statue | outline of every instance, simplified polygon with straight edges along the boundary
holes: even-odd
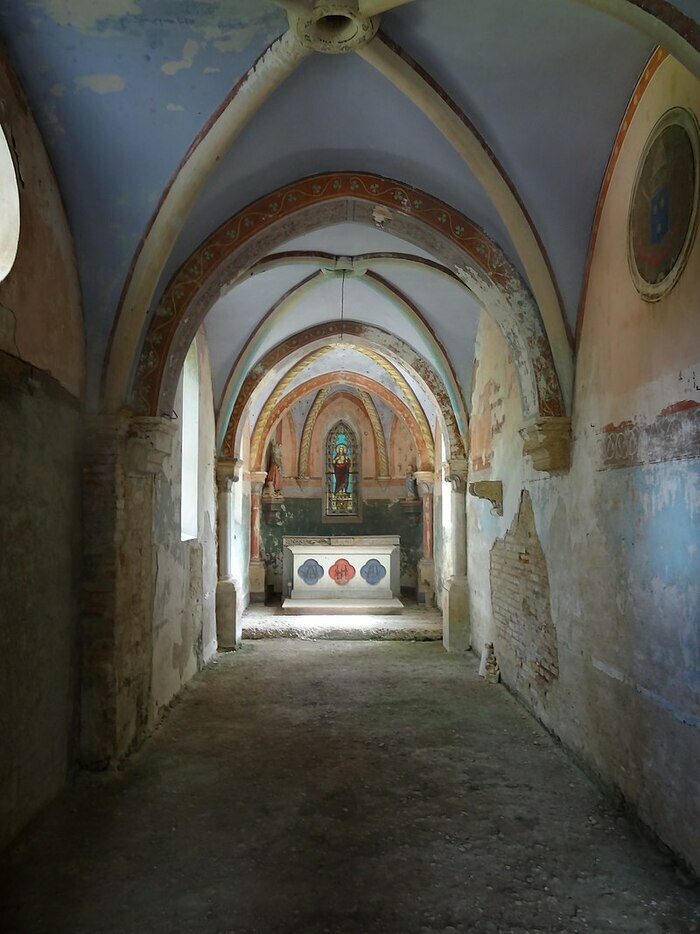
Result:
[[[414,464],[410,464],[406,471],[405,478],[406,495],[408,499],[414,500],[418,498],[418,494],[417,483],[414,475],[416,468]]]
[[[335,480],[334,494],[340,493],[347,494],[350,478],[351,459],[347,452],[347,446],[341,443],[336,446],[336,452],[332,461]]]
[[[282,483],[282,446],[280,442],[272,441],[270,448],[270,456],[267,477],[265,486],[268,491],[277,493],[281,493]]]

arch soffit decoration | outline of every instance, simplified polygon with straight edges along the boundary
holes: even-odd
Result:
[[[377,386],[377,392],[388,404],[392,404],[392,400],[401,400],[417,429],[417,435],[421,437],[428,451],[433,448],[433,437],[431,428],[422,406],[412,388],[400,370],[381,354],[348,340],[344,342],[346,346],[351,347],[383,369],[398,389],[398,395],[369,376],[373,386]],[[280,388],[284,383],[284,388],[290,385],[308,365],[333,348],[325,341],[308,355],[295,361],[290,369],[274,386],[256,421],[256,425],[261,422],[262,411],[266,408],[269,413],[272,398],[281,399]],[[334,370],[313,379],[329,376],[337,381],[341,379],[354,383],[362,374],[347,370],[338,371]],[[236,441],[239,446],[242,439],[242,420],[236,429]],[[276,402],[275,412],[283,402]]]
[[[333,392],[333,387],[327,385],[318,391],[305,421],[299,448],[298,467],[298,479],[309,480],[309,464],[313,432],[319,418],[327,407],[341,399],[343,399],[365,414],[371,425],[375,458],[379,477],[388,475],[388,458],[385,438],[383,428],[377,417],[373,421],[365,399],[360,396],[356,396],[345,390],[339,389]],[[376,417],[376,409],[370,396],[370,402]],[[320,404],[315,406],[320,397]]]
[[[414,415],[427,446],[433,445],[432,432],[424,411],[410,386],[395,362],[406,368],[431,399],[442,422],[446,438],[452,457],[464,457],[465,446],[445,389],[439,376],[417,353],[400,339],[376,327],[350,321],[332,321],[308,329],[278,344],[250,370],[234,403],[219,454],[224,457],[233,458],[240,447],[244,425],[244,414],[263,377],[288,357],[304,349],[310,351],[295,363],[279,380],[264,404],[263,411],[270,412],[299,373],[331,349],[333,340],[342,336],[345,343],[367,356],[383,368],[401,389],[405,402]],[[253,450],[257,439],[254,434],[251,440],[251,463],[255,460]],[[256,421],[261,424],[261,415]]]
[[[107,410],[118,410],[129,398],[142,344],[143,309],[150,308],[158,282],[182,225],[173,221],[186,216],[220,159],[264,102],[311,53],[311,49],[303,47],[290,30],[268,48],[240,79],[195,140],[165,188],[134,255],[121,297],[105,360],[103,383],[103,403]],[[666,0],[576,0],[631,25],[668,50],[700,79],[700,26]],[[367,0],[359,6],[364,16],[376,15],[410,0]],[[573,362],[568,363],[569,377],[561,373],[565,398],[571,394]],[[289,10],[302,8],[298,0],[274,0]],[[430,80],[435,95],[446,100],[445,92]],[[514,236],[517,248],[521,237]],[[561,327],[566,327],[560,312]],[[510,181],[503,176],[505,182],[512,188]]]
[[[265,315],[253,332],[231,369],[222,393],[217,423],[217,443],[221,444],[221,435],[225,431],[233,404],[245,376],[254,363],[257,350],[266,335],[301,297],[328,281],[328,275],[337,276],[344,271],[350,271],[354,278],[361,278],[390,302],[420,330],[427,344],[433,348],[428,360],[443,377],[462,435],[466,435],[468,419],[463,397],[451,360],[430,326],[407,296],[377,273],[362,267],[362,263],[374,254],[367,254],[358,265],[359,273],[354,272],[356,267],[352,261],[361,257],[337,257],[332,254],[309,254],[322,262],[324,257],[338,266],[330,271],[320,270],[305,277],[283,294]],[[441,272],[469,292],[468,287],[456,276],[436,263],[428,267]],[[251,274],[258,274],[269,268],[276,268],[281,264],[276,261],[279,254],[275,254],[270,259],[275,261],[273,267],[267,267],[265,260],[255,266]],[[410,264],[423,266],[426,262],[416,259],[416,263]],[[288,254],[296,259],[299,254]]]
[[[266,439],[287,408],[318,387],[343,383],[372,391],[386,402],[394,412],[400,412],[411,430],[417,450],[430,465],[424,469],[430,469],[434,461],[434,445],[432,432],[424,412],[410,387],[405,383],[399,384],[404,396],[404,401],[371,377],[343,370],[324,374],[306,381],[302,386],[292,390],[285,396],[284,391],[306,367],[308,358],[318,359],[330,349],[325,344],[302,360],[278,383],[257,418],[252,435],[250,449],[250,462],[254,465],[262,462]],[[396,376],[402,377],[388,369],[390,375],[396,382]],[[239,423],[237,434],[240,445],[241,435]],[[231,456],[223,452],[226,457]]]
[[[311,441],[316,420],[327,397],[331,392],[331,386],[325,386],[317,391],[311,406],[305,419],[299,446],[297,473],[298,478],[304,480],[309,478],[308,472]]]
[[[341,382],[359,390],[361,389],[382,399],[400,420],[405,423],[415,445],[422,469],[432,470],[434,465],[434,444],[431,437],[428,443],[416,420],[414,415],[405,403],[385,387],[373,379],[362,374],[343,372],[336,372],[314,377],[292,391],[280,401],[270,417],[266,433],[267,437],[287,409],[312,392],[318,392],[311,408],[318,407],[314,417],[310,409],[304,427],[305,433],[307,424],[312,431],[315,420],[326,401],[331,401],[334,388]],[[305,442],[303,432],[299,452]],[[309,434],[308,442],[309,446],[312,438]]]
[[[306,396],[313,392],[317,394],[306,418],[299,448],[299,468],[298,472],[300,479],[308,479],[308,452],[302,457],[305,445],[310,448],[315,422],[326,404],[330,404],[337,394],[333,392],[340,382],[362,391],[376,395],[386,403],[397,418],[403,421],[415,445],[422,470],[432,470],[434,462],[434,444],[428,445],[411,410],[396,396],[379,383],[369,377],[356,373],[327,373],[322,376],[317,376],[293,390],[279,402],[271,413],[261,433],[265,441],[264,450],[267,442],[279,421],[289,409]],[[382,437],[386,440],[382,428]]]
[[[136,379],[134,404],[139,415],[169,411],[187,346],[216,299],[246,274],[258,260],[289,238],[346,220],[383,227],[439,257],[444,264],[454,269],[499,324],[518,372],[525,419],[564,415],[565,407],[557,374],[538,308],[524,282],[497,245],[466,217],[421,190],[371,174],[325,173],[285,187],[253,203],[212,234],[173,277],[149,326]]]

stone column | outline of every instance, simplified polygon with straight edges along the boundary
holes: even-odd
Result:
[[[132,417],[127,411],[117,416],[91,419],[84,467],[85,497],[84,530],[84,599],[82,629],[82,663],[80,759],[88,768],[104,768],[117,763],[149,728],[153,712],[151,697],[154,589],[156,576],[154,518],[157,483],[165,481],[166,464],[173,451],[175,428],[170,419],[159,417]]]
[[[470,629],[469,598],[467,580],[467,547],[466,498],[468,466],[465,458],[454,458],[449,462],[447,478],[452,485],[451,500],[451,532],[452,536],[453,574],[444,585],[445,595],[443,613],[443,644],[446,650],[452,652],[464,652],[469,649],[471,640]]]
[[[418,492],[422,501],[422,557],[418,564],[417,587],[417,603],[432,607],[435,602],[433,546],[433,509],[434,475],[432,471],[416,471],[413,475],[416,481]]]
[[[267,471],[258,471],[250,473],[251,491],[250,559],[249,564],[249,600],[253,603],[265,603],[265,566],[261,558],[261,536],[260,532],[261,512],[261,497],[267,475]]]
[[[231,543],[232,483],[237,481],[241,461],[218,459],[216,466],[216,475],[218,494],[217,524],[218,546],[218,576],[216,598],[217,641],[219,649],[235,649],[240,646],[241,636],[240,613],[238,612],[236,587],[232,577],[231,558]]]

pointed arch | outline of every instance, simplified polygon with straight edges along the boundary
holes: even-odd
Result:
[[[376,256],[392,257],[392,254],[369,254],[353,257],[341,257],[330,254],[305,253],[303,258],[331,264],[331,269],[324,268],[307,275],[283,294],[270,308],[250,336],[246,345],[233,364],[222,393],[217,422],[217,444],[221,444],[222,434],[226,429],[232,407],[246,375],[255,362],[260,344],[273,332],[289,309],[299,298],[327,282],[329,276],[338,276],[350,269],[351,274],[390,302],[404,319],[416,328],[426,349],[428,361],[441,375],[456,417],[459,430],[464,437],[467,433],[468,417],[462,391],[450,358],[433,331],[414,303],[400,290],[379,274],[365,267]],[[439,271],[469,292],[468,287],[453,273],[436,263],[420,259],[402,256],[397,261],[412,266],[426,266],[434,271]],[[292,264],[297,257],[292,254],[274,254],[254,266],[250,276],[278,267],[286,256]]]
[[[394,365],[393,360],[407,368],[432,399],[441,418],[451,456],[464,457],[465,443],[459,431],[454,414],[439,376],[415,351],[400,339],[376,327],[350,322],[334,321],[301,332],[276,346],[250,370],[233,405],[219,453],[222,457],[234,458],[240,445],[244,413],[255,390],[259,388],[261,380],[285,359],[308,347],[309,352],[295,363],[276,384],[264,407],[271,412],[295,377],[312,362],[330,350],[329,340],[343,335],[344,342],[368,356],[380,365],[402,389],[408,407],[417,422],[426,447],[432,447],[433,441],[431,430],[421,406],[399,369]],[[259,435],[254,432],[251,441],[251,462],[255,462],[254,452],[259,442]]]
[[[348,220],[372,226],[378,225],[432,253],[462,278],[501,328],[518,372],[525,419],[563,415],[566,407],[539,310],[523,280],[495,242],[465,216],[421,190],[376,175],[346,173],[324,173],[283,188],[251,204],[212,234],[172,278],[155,313],[148,324],[131,401],[138,412],[156,414],[167,409],[175,391],[185,349],[217,298],[243,276],[258,261],[290,237]]]
[[[332,386],[326,386],[318,390],[304,423],[301,442],[299,446],[298,467],[298,478],[303,479],[309,479],[309,462],[313,432],[318,418],[327,405],[337,400],[339,396],[348,397],[358,405],[358,399],[342,391],[334,392]],[[373,398],[367,390],[358,387],[359,402],[363,406],[371,426],[374,440],[378,476],[388,476],[389,468],[386,440],[383,428]],[[352,386],[352,382],[348,380],[347,385]],[[334,373],[334,379],[337,384],[337,377]]]
[[[427,444],[412,413],[405,403],[379,383],[369,377],[360,374],[344,372],[334,372],[315,377],[296,388],[283,398],[270,416],[269,425],[273,427],[285,410],[310,393],[319,390],[328,389],[328,393],[319,400],[319,409],[324,405],[333,389],[340,381],[357,389],[362,388],[382,399],[403,422],[407,427],[416,448],[421,470],[432,470],[434,466],[434,443]],[[302,448],[304,442],[303,437],[300,446],[300,464]],[[299,476],[306,478],[300,471]],[[309,444],[311,440],[311,434],[309,434]]]

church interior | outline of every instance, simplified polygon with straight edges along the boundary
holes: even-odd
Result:
[[[440,644],[402,644],[400,653],[427,652],[458,680],[486,660],[501,693],[626,811],[691,880],[700,868],[700,193],[700,4],[695,0],[29,0],[3,0],[0,9],[0,517],[0,845],[14,855],[33,826],[84,777],[124,775],[186,705],[219,675],[238,693],[254,660],[244,634],[247,613],[266,605],[281,614],[422,613],[438,628]],[[407,926],[310,922],[230,926],[237,931],[410,931]],[[700,904],[674,926],[522,926],[523,931],[700,931]],[[45,927],[53,931],[220,930],[216,927],[108,926]],[[517,931],[517,926],[429,926],[414,930]],[[260,675],[274,694],[298,671],[291,661],[288,675]],[[357,642],[358,665],[372,669],[377,659]],[[319,649],[332,672],[341,648]],[[398,683],[396,693],[410,706],[410,683]],[[464,705],[492,704],[477,692]]]

